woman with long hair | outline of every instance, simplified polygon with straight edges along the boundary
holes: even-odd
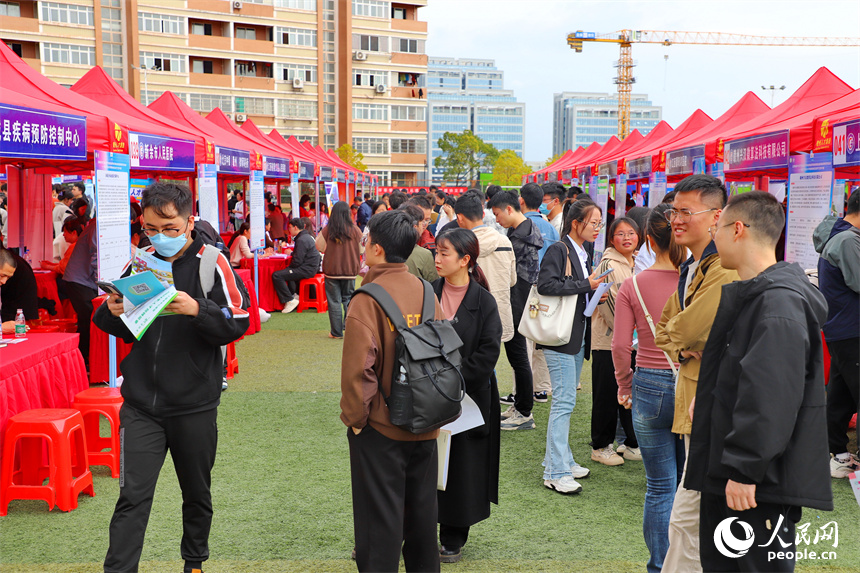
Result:
[[[562,239],[549,247],[542,261],[537,285],[539,294],[547,296],[578,296],[568,344],[556,346],[536,345],[543,349],[551,379],[552,399],[547,431],[544,465],[544,486],[561,494],[577,494],[583,489],[576,479],[588,477],[590,471],[576,463],[571,452],[569,439],[570,419],[576,400],[577,384],[583,361],[590,353],[590,318],[584,316],[587,300],[599,283],[596,272],[591,272],[591,263],[582,244],[596,240],[603,226],[601,209],[591,201],[577,201],[570,204],[565,215]],[[570,260],[571,274],[566,275],[566,262]]]
[[[685,249],[673,243],[671,226],[664,215],[672,206],[664,203],[654,208],[646,221],[646,240],[656,259],[652,266],[624,282],[618,291],[615,314],[615,331],[612,343],[612,356],[618,389],[617,402],[632,410],[632,419],[646,473],[646,489],[643,524],[644,538],[650,553],[647,570],[652,573],[660,572],[669,544],[668,530],[675,492],[681,478],[684,462],[684,442],[672,432],[675,398],[675,365],[667,355],[655,345],[653,330],[665,304],[677,288],[679,277],[678,268],[685,258]],[[639,336],[635,373],[630,369],[634,331]]]
[[[500,424],[499,395],[494,370],[500,351],[502,327],[495,298],[490,294],[487,281],[477,262],[479,254],[479,241],[471,230],[457,228],[445,232],[438,238],[435,265],[440,278],[432,283],[446,319],[450,320],[463,343],[461,368],[467,395],[476,403],[482,415],[485,424],[453,436],[451,442],[447,485],[445,491],[438,492],[438,515],[442,562],[459,562],[471,526],[489,517],[491,503],[498,503],[500,444]]]
[[[250,250],[249,246],[249,242],[251,234],[249,221],[244,221],[233,234],[230,239],[227,246],[230,253],[230,259],[231,265],[235,268],[240,268],[242,258],[253,258],[253,254]]]
[[[345,202],[339,201],[333,205],[327,225],[316,238],[316,248],[324,254],[322,266],[325,277],[325,289],[329,307],[328,312],[330,323],[329,338],[338,339],[343,337],[344,318],[355,287],[355,279],[360,269],[360,248],[361,232],[351,217],[349,207]]]

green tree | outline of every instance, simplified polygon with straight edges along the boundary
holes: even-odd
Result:
[[[479,172],[484,169],[489,171],[499,154],[498,150],[475,135],[469,130],[464,130],[461,134],[446,132],[438,141],[438,145],[443,154],[434,160],[434,165],[438,168],[444,169],[444,178],[457,184],[466,183],[470,184],[477,180]]]
[[[544,167],[548,167],[552,164],[559,160],[563,155],[564,154],[556,154],[552,156],[545,162]]]
[[[363,162],[364,156],[362,153],[358,152],[349,144],[344,144],[335,151],[339,158],[346,163],[354,167],[360,171],[367,171],[367,167]]]
[[[523,176],[531,172],[531,170],[522,159],[512,150],[506,149],[501,151],[493,165],[493,182],[496,184],[506,186],[521,184]]]

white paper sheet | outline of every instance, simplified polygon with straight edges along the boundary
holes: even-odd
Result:
[[[603,283],[599,284],[594,294],[592,294],[589,303],[584,312],[584,316],[588,317],[592,316],[604,293],[607,292],[613,283],[609,282],[610,283]]]
[[[480,426],[485,423],[481,412],[478,406],[467,393],[461,403],[462,412],[461,416],[456,420],[442,427],[441,429],[450,431],[451,435],[455,435]]]

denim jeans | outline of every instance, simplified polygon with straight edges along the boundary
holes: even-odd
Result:
[[[579,466],[573,459],[569,440],[570,418],[576,402],[576,388],[584,357],[584,347],[575,356],[544,348],[544,353],[550,375],[552,390],[551,406],[547,428],[546,452],[543,463],[545,480],[559,478],[572,475],[572,467]]]
[[[339,337],[343,337],[344,318],[355,287],[355,279],[336,279],[325,277],[325,289],[328,305],[328,312],[330,324],[330,332],[332,336]]]
[[[632,407],[633,423],[646,473],[646,492],[644,506],[643,533],[650,555],[647,570],[653,573],[660,573],[669,545],[668,530],[675,492],[680,481],[685,458],[683,441],[671,431],[675,405],[675,383],[671,370],[659,369],[637,368],[633,376]]]

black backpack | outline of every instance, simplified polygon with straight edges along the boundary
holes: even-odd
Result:
[[[379,304],[396,330],[395,357],[390,396],[386,397],[380,380],[379,389],[388,407],[390,419],[393,424],[412,433],[419,434],[434,430],[457,419],[461,414],[461,402],[465,395],[465,382],[460,371],[461,359],[459,350],[463,344],[449,320],[435,320],[435,295],[430,284],[422,280],[424,288],[423,310],[420,324],[410,328],[394,300],[381,286],[371,283],[363,286],[355,292],[368,294]]]

